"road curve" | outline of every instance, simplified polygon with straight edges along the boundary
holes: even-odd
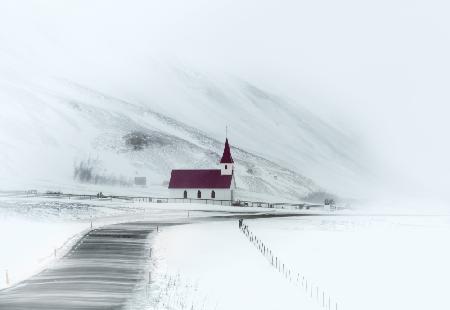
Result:
[[[148,267],[151,244],[149,239],[152,232],[156,230],[157,225],[162,226],[196,222],[262,218],[275,217],[308,216],[314,214],[278,214],[262,212],[258,213],[225,213],[218,215],[213,215],[205,217],[155,223],[147,222],[134,222],[108,225],[91,231],[82,237],[67,254],[46,269],[32,277],[10,288],[0,291],[0,310],[111,310],[122,309],[133,296],[138,284],[146,280],[146,267]]]
[[[122,309],[133,293],[137,285],[145,279],[145,266],[148,262],[150,249],[149,235],[157,227],[152,223],[135,222],[131,223],[109,225],[92,231],[82,237],[67,254],[45,270],[11,288],[0,291],[0,309],[11,310],[59,310]]]

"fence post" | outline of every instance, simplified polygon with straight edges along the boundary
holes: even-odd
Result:
[[[250,242],[263,254],[271,265],[277,269],[277,271],[281,273],[284,278],[291,282],[295,282],[300,285],[305,289],[305,294],[313,300],[315,299],[318,305],[324,307],[322,308],[327,309],[325,291],[322,290],[322,302],[320,302],[320,287],[316,284],[316,289],[314,294],[314,283],[310,282],[308,288],[308,281],[303,274],[303,277],[299,273],[292,270],[275,255],[273,254],[272,250],[267,247],[253,232],[249,230],[247,224],[241,224],[240,229],[247,237]],[[328,296],[328,310],[331,310],[331,296]],[[333,301],[335,305],[334,310],[338,310],[338,303],[335,301]],[[300,281],[300,275],[301,277],[301,284]]]

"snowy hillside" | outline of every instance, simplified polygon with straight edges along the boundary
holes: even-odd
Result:
[[[297,200],[317,191],[326,191],[346,196],[354,196],[365,172],[365,156],[361,146],[352,137],[329,125],[303,107],[302,99],[291,99],[264,89],[243,78],[212,70],[205,70],[170,59],[154,57],[134,57],[134,51],[126,50],[126,54],[102,54],[98,51],[86,49],[76,51],[69,48],[71,36],[54,37],[50,34],[55,28],[33,27],[34,13],[17,31],[18,35],[11,37],[7,31],[0,31],[0,185],[0,189],[29,189],[75,191],[80,189],[94,191],[108,189],[115,192],[134,191],[165,196],[171,168],[216,168],[225,138],[225,125],[229,127],[229,137],[236,166],[237,187],[244,197],[261,198],[275,197]],[[147,176],[149,189],[129,188],[135,176]],[[99,186],[86,186],[95,183]]]
[[[47,181],[46,186],[76,182],[99,183],[107,185],[129,185],[135,175],[148,177],[151,184],[162,187],[166,186],[172,168],[205,167],[216,167],[224,142],[212,138],[191,126],[156,112],[147,107],[119,100],[66,81],[54,81],[44,86],[2,84],[2,102],[9,102],[2,124],[2,160],[7,170],[3,175],[5,188],[12,179],[23,179],[25,186],[35,185],[37,180]],[[311,180],[272,162],[239,148],[233,148],[233,154],[238,164],[237,171],[237,180],[240,189],[253,192],[299,198],[319,189]]]
[[[233,156],[237,162],[237,184],[239,189],[254,196],[261,193],[292,199],[299,199],[324,188],[335,192],[326,182],[332,174],[353,173],[356,167],[349,157],[350,147],[342,151],[342,145],[350,145],[349,139],[325,124],[308,112],[292,106],[286,101],[238,79],[225,76],[223,83],[167,66],[167,70],[158,72],[165,81],[164,85],[152,85],[156,94],[146,94],[148,101],[134,98],[122,99],[61,78],[29,77],[20,72],[0,76],[0,100],[2,107],[0,134],[2,171],[1,182],[3,189],[46,188],[58,189],[63,185],[77,184],[81,182],[128,186],[135,176],[146,176],[151,186],[163,195],[172,168],[216,168],[223,147],[224,127],[229,124]]]

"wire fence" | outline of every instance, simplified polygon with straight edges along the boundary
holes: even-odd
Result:
[[[332,297],[322,288],[318,285],[314,283],[303,275],[287,265],[263,242],[249,229],[248,225],[244,224],[242,218],[239,221],[239,228],[241,231],[248,239],[260,252],[267,260],[271,265],[274,268],[288,281],[302,288],[306,296],[314,300],[320,306],[325,309],[332,310],[338,310],[338,301]]]
[[[94,195],[92,194],[80,194],[56,192],[51,192],[39,193],[33,190],[33,191],[16,192],[9,194],[9,196],[24,197],[58,198],[65,199],[109,201],[118,200],[132,202],[163,203],[189,203],[226,206],[241,207],[268,208],[274,209],[297,210],[301,210],[324,209],[324,204],[300,203],[272,202],[241,200],[225,200],[201,198],[179,198],[169,197],[147,196],[108,195],[100,193]]]

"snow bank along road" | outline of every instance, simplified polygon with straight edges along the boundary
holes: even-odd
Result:
[[[0,292],[0,309],[16,310],[36,309],[120,309],[130,297],[134,289],[145,277],[145,266],[149,259],[150,245],[148,239],[151,232],[156,229],[156,225],[146,222],[134,222],[130,223],[109,225],[98,229],[92,230],[81,238],[75,246],[61,259],[49,268],[9,289]]]
[[[151,243],[149,239],[152,232],[156,230],[158,225],[182,224],[178,222],[168,223],[142,221],[108,225],[91,231],[82,237],[65,256],[43,271],[11,288],[0,291],[0,309],[16,310],[63,309],[122,309],[131,298],[137,285],[145,283],[147,275],[146,268],[150,258]],[[200,219],[191,219],[193,222],[242,218],[252,218],[282,216],[299,216],[299,214],[262,214],[227,214],[223,216],[211,216]]]

